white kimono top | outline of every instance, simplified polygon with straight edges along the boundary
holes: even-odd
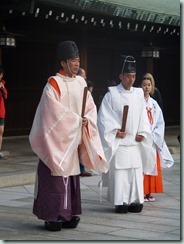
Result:
[[[144,173],[151,173],[154,167],[155,162],[153,155],[149,152],[151,152],[151,147],[152,141],[149,122],[148,117],[146,111],[143,92],[142,88],[135,88],[133,87],[128,91],[124,89],[121,83],[118,85],[113,87],[109,87],[109,91],[104,97],[98,112],[98,116],[97,123],[106,159],[110,163],[117,150],[119,146],[132,146],[141,145],[141,150],[142,164]],[[123,112],[124,105],[128,105],[129,107],[125,132],[127,133],[125,138],[116,138],[117,130],[121,129]],[[137,134],[144,136],[144,140],[141,142],[135,142],[136,133]]]
[[[165,131],[165,122],[164,120],[162,111],[158,104],[156,100],[155,100],[149,96],[147,100],[145,98],[145,102],[146,108],[150,122],[150,126],[152,137],[153,142],[152,145],[152,149],[154,153],[155,157],[155,163],[156,161],[156,150],[158,151],[161,163],[161,167],[163,168],[170,167],[174,164],[174,161],[164,139]]]
[[[33,152],[44,162],[51,171],[53,175],[67,177],[71,175],[76,175],[80,174],[79,161],[96,173],[107,172],[108,170],[108,165],[105,159],[96,123],[97,121],[97,114],[96,107],[90,92],[87,93],[86,106],[84,116],[87,118],[88,122],[87,126],[82,129],[82,121],[81,114],[84,88],[86,84],[85,80],[81,77],[77,76],[74,78],[67,77],[58,73],[57,75],[53,77],[57,83],[61,94],[48,82],[45,87],[39,104],[37,108],[29,138]]]

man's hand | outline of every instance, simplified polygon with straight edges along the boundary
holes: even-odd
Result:
[[[144,137],[141,135],[136,135],[135,140],[138,142],[140,142],[144,140]]]
[[[85,127],[86,126],[88,122],[86,118],[84,117],[82,120],[82,127]]]
[[[124,138],[126,136],[126,132],[122,132],[121,130],[118,130],[116,136],[118,138]]]

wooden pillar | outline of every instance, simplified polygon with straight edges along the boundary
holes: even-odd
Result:
[[[87,75],[87,42],[86,31],[81,30],[83,31],[81,33],[80,48],[80,65],[86,72],[86,77]]]
[[[153,73],[153,58],[147,58],[146,61],[146,66],[147,72],[151,73],[152,75]]]

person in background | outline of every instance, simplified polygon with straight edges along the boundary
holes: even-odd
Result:
[[[146,112],[143,93],[142,89],[133,87],[136,77],[136,61],[134,57],[122,55],[122,69],[119,76],[121,83],[116,86],[109,87],[109,92],[106,93],[101,103],[98,113],[97,123],[104,151],[107,160],[109,164],[109,169],[108,173],[102,175],[101,186],[108,186],[107,195],[107,200],[115,206],[115,213],[124,213],[131,212],[138,213],[142,211],[144,202],[143,181],[143,172],[151,172],[154,166],[153,162],[150,158],[151,133],[150,132],[149,123]],[[125,104],[128,108],[127,118],[124,129],[122,125],[123,112]]]
[[[144,75],[141,82],[141,86],[144,92],[145,103],[146,107],[147,115],[149,120],[152,137],[152,149],[155,156],[155,167],[153,172],[153,175],[144,175],[144,201],[148,202],[153,202],[156,200],[155,199],[152,195],[152,193],[163,193],[162,167],[171,167],[174,163],[174,161],[169,151],[164,139],[165,128],[165,124],[162,111],[156,100],[152,99],[150,95],[151,94],[153,94],[154,87],[154,83],[152,78],[148,77],[148,75]]]
[[[152,83],[152,89],[150,93],[150,96],[157,101],[158,104],[162,110],[163,113],[163,103],[161,94],[159,90],[155,85],[155,81],[153,75],[150,73],[145,73],[143,76],[143,78],[147,78],[146,77],[150,79]]]
[[[87,177],[92,176],[92,174],[90,172],[86,171],[85,167],[80,161],[80,173],[81,171],[80,176]],[[82,77],[86,80],[86,73],[84,69],[80,68],[79,69],[78,74],[76,74]],[[88,91],[89,89],[88,82],[86,81],[88,87]]]
[[[8,92],[6,87],[6,83],[3,79],[4,74],[5,72],[3,68],[3,67],[0,66],[0,159],[7,159],[8,156],[9,155],[4,152],[1,151],[2,147],[3,138],[5,123],[6,113],[5,100],[6,100],[8,96]]]
[[[94,86],[93,82],[92,82],[88,80],[87,81],[87,85],[88,89],[92,95],[93,97],[92,91],[93,93]]]
[[[153,89],[152,90],[150,93],[150,96],[157,101],[158,104],[162,110],[163,113],[163,106],[162,97],[160,92],[158,88],[155,87],[155,81],[152,74],[150,73],[145,73],[143,76],[143,78],[147,78],[146,77],[151,80]],[[178,142],[180,143],[180,133],[177,137]]]
[[[76,74],[82,77],[86,80],[86,71],[82,68],[80,67],[78,71],[78,74]]]
[[[51,76],[45,86],[39,103],[35,115],[29,137],[30,144],[33,151],[39,158],[35,188],[35,197],[33,207],[33,213],[40,219],[44,220],[44,226],[46,230],[53,231],[59,231],[63,228],[76,228],[80,220],[79,216],[82,212],[81,207],[81,198],[79,173],[80,175],[79,161],[82,160],[88,168],[92,170],[96,173],[104,172],[108,172],[108,165],[105,158],[96,123],[97,119],[97,110],[90,92],[86,88],[86,81],[81,77],[77,75],[80,62],[78,49],[74,41],[65,41],[60,43],[57,48],[57,56],[58,72],[55,76]],[[87,92],[86,102],[84,103],[84,93],[85,89]],[[84,114],[80,111],[84,110]]]

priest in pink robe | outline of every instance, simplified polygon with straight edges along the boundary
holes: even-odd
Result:
[[[57,51],[58,73],[54,76],[50,77],[44,89],[38,106],[36,112],[29,138],[32,149],[39,159],[35,188],[35,197],[33,209],[33,213],[40,219],[44,220],[46,229],[52,231],[58,231],[64,228],[76,228],[80,220],[81,208],[80,184],[79,177],[80,171],[79,162],[82,161],[84,165],[97,174],[108,172],[108,165],[105,159],[97,127],[97,110],[90,92],[88,91],[85,99],[84,92],[86,85],[86,81],[81,77],[77,75],[80,64],[79,53],[76,44],[72,41],[65,41],[58,44]],[[83,106],[84,114],[81,113]]]

